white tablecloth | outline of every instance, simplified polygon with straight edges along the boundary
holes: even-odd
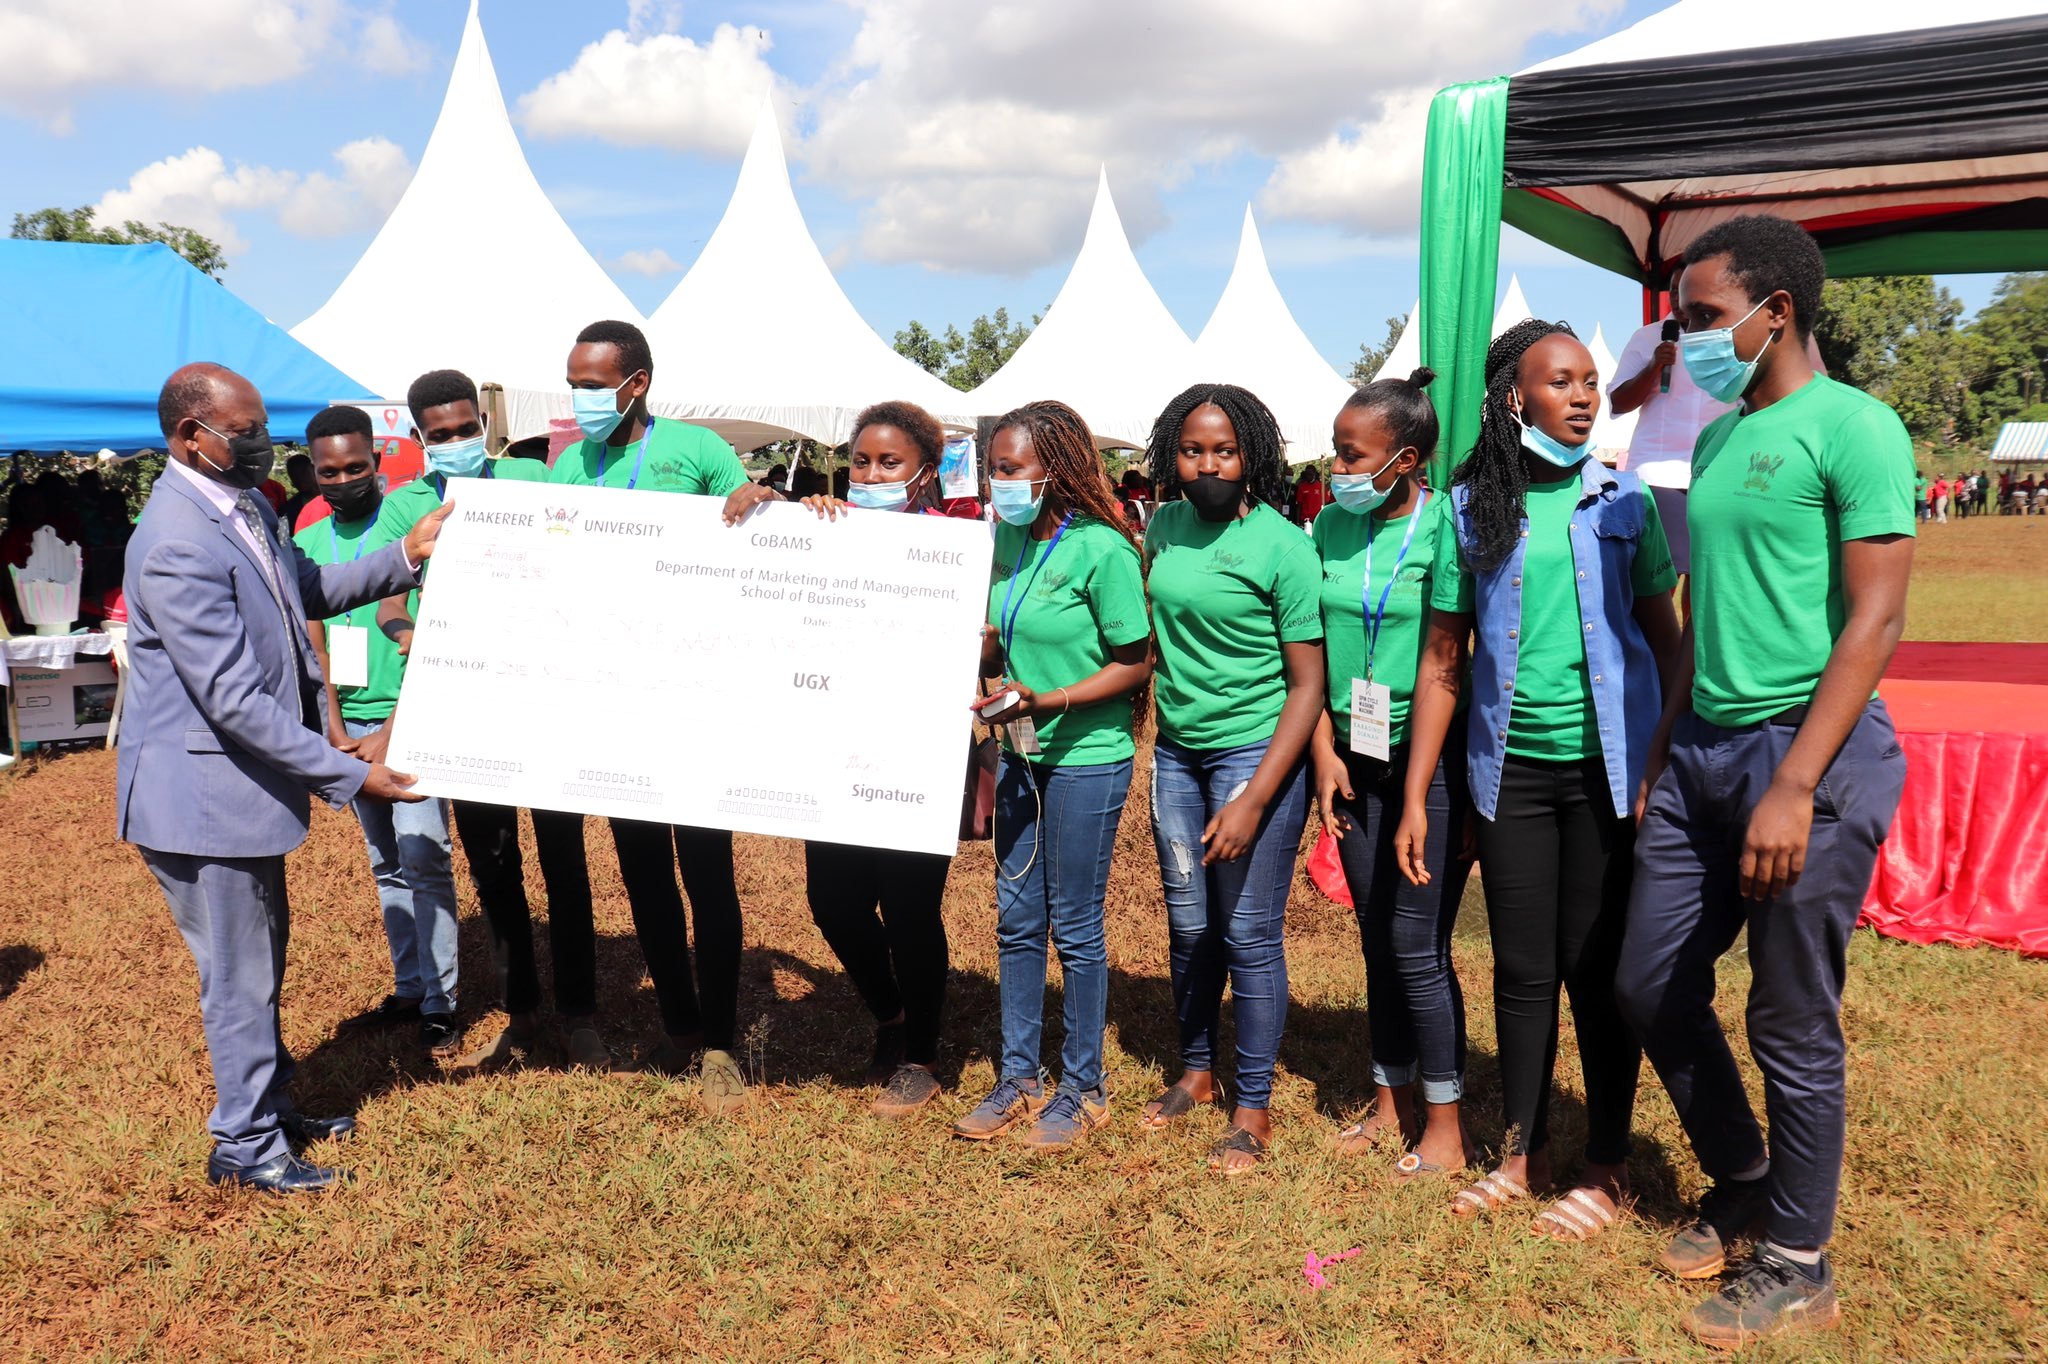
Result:
[[[112,652],[112,639],[105,633],[95,631],[58,636],[18,635],[0,641],[0,686],[8,685],[12,667],[62,670],[71,667],[79,655],[106,655]]]

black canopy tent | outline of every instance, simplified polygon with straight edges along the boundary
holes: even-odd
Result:
[[[1686,0],[1617,34],[1514,76],[1448,88],[1432,104],[1424,173],[1422,291],[1424,362],[1446,375],[1447,450],[1462,451],[1474,437],[1503,220],[1582,259],[1641,282],[1647,320],[1687,245],[1715,223],[1745,213],[1770,212],[1802,222],[1819,240],[1835,275],[2019,270],[2048,266],[2048,17],[2006,0],[1955,0],[1942,12],[1953,24],[1922,28],[1930,13],[1888,0],[1852,6],[1787,5],[1781,0]],[[1730,47],[1730,38],[1801,38],[1772,46]]]

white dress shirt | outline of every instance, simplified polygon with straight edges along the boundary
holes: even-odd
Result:
[[[1698,435],[1708,424],[1737,405],[1715,401],[1692,382],[1681,359],[1673,361],[1669,393],[1653,388],[1639,409],[1625,467],[1651,485],[1679,489],[1689,487],[1691,458]],[[1616,362],[1616,371],[1609,390],[1629,381],[1649,365],[1662,338],[1662,321],[1645,325],[1632,335]]]

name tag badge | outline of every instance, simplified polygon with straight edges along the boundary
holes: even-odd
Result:
[[[1350,747],[1352,752],[1381,761],[1390,760],[1391,712],[1391,694],[1388,687],[1359,678],[1354,678],[1352,689]]]
[[[1040,753],[1040,746],[1036,734],[1035,725],[1030,717],[1023,716],[1006,724],[1005,728],[1014,751],[1023,755],[1034,755]]]
[[[330,626],[327,631],[327,644],[329,681],[338,688],[352,688],[368,686],[368,629],[345,624]]]

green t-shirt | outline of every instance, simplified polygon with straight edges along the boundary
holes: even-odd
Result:
[[[1916,475],[1914,482],[1914,494],[1916,503],[1926,501],[1931,484],[1927,477]]]
[[[1160,506],[1147,532],[1148,585],[1157,642],[1156,711],[1161,736],[1196,751],[1226,750],[1272,737],[1288,690],[1282,644],[1320,641],[1323,633],[1319,607],[1320,565],[1309,538],[1269,507],[1257,505],[1244,517],[1221,524],[1205,521],[1183,500]]]
[[[1724,728],[1752,724],[1809,701],[1845,621],[1840,545],[1847,540],[1916,533],[1912,444],[1898,416],[1881,401],[1821,375],[1794,393],[1755,413],[1729,412],[1707,427],[1696,444],[1687,503],[1693,550],[1692,604],[1695,635],[1694,712]]]
[[[1138,552],[1119,530],[1092,519],[1075,519],[1048,555],[1049,542],[1032,540],[1027,529],[1000,523],[996,532],[987,620],[1001,628],[1006,600],[1013,615],[1008,661],[1009,674],[1037,693],[1048,710],[1033,720],[1041,751],[1029,760],[1061,767],[1114,763],[1134,756],[1130,701],[1127,696],[1059,713],[1057,691],[1107,667],[1114,647],[1143,642],[1150,632]],[[1009,589],[1014,568],[1018,584],[1014,593]]]
[[[1373,680],[1389,688],[1391,703],[1391,745],[1404,743],[1421,649],[1430,618],[1430,581],[1441,538],[1455,538],[1448,516],[1449,498],[1432,492],[1420,512],[1389,521],[1376,513],[1352,514],[1332,505],[1315,519],[1312,542],[1322,562],[1321,612],[1327,655],[1328,701],[1340,753],[1349,745],[1353,679],[1365,677],[1366,655],[1364,576],[1369,541],[1373,576],[1370,599],[1376,610],[1384,590],[1386,602],[1373,659]],[[1414,535],[1403,560],[1402,546],[1412,524]]]
[[[433,473],[423,473],[407,483],[391,490],[385,496],[373,529],[371,547],[375,548],[404,538],[420,518],[439,507],[444,500],[445,478]],[[548,470],[543,461],[520,458],[498,458],[486,462],[483,477],[515,481],[548,481]],[[423,586],[431,564],[421,564],[421,581]]]
[[[562,451],[548,477],[557,484],[606,486],[724,497],[750,479],[730,444],[707,429],[674,420],[653,418],[643,454],[640,441],[614,448],[586,439]]]
[[[1525,495],[1526,542],[1522,567],[1523,590],[1505,751],[1511,755],[1555,762],[1578,761],[1603,753],[1581,620],[1570,518],[1585,496],[1583,478],[1576,472],[1549,483],[1531,483]],[[1672,555],[1648,486],[1640,490],[1645,520],[1630,569],[1631,590],[1637,598],[1670,592],[1676,581]],[[1475,578],[1452,532],[1441,537],[1432,604],[1438,609],[1468,613],[1475,609]]]
[[[367,630],[367,685],[334,688],[343,719],[367,723],[380,723],[391,715],[398,697],[405,663],[392,640],[376,627],[377,602],[370,602],[344,614],[327,618],[323,623],[330,632],[338,625],[348,624]],[[331,515],[296,533],[293,540],[308,558],[321,565],[351,562],[388,544],[376,534],[381,521],[370,517],[346,523]]]

